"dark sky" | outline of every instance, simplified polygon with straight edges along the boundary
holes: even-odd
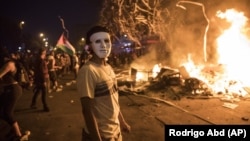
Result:
[[[60,19],[57,17],[61,16],[64,20],[65,26],[69,32],[69,39],[74,38],[73,40],[82,33],[83,36],[86,31],[78,31],[79,27],[84,26],[89,26],[97,22],[98,18],[98,13],[101,7],[102,0],[1,0],[0,11],[0,15],[16,21],[25,21],[25,25],[23,27],[24,32],[28,32],[32,34],[38,36],[40,32],[43,32],[49,39],[53,44],[57,40],[63,31],[62,25]],[[89,27],[82,27],[83,29]],[[77,33],[74,32],[77,31]]]

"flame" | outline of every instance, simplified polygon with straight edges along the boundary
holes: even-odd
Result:
[[[137,83],[139,81],[148,81],[148,72],[144,71],[138,71],[136,74],[136,79]]]
[[[208,84],[213,90],[216,93],[220,92],[234,94],[246,95],[248,93],[244,89],[244,87],[250,86],[250,67],[248,66],[250,58],[250,41],[246,35],[246,23],[248,19],[245,17],[243,12],[239,12],[233,9],[229,9],[224,12],[218,11],[216,16],[230,23],[230,27],[224,30],[222,34],[216,39],[217,45],[217,50],[218,56],[217,65],[206,66],[202,65],[196,66],[193,62],[190,54],[187,62],[183,64],[191,77],[196,77]],[[209,70],[213,70],[213,74],[208,75]]]
[[[152,77],[155,78],[157,76],[161,69],[161,64],[158,64],[154,65],[152,72]]]
[[[155,64],[152,70],[152,72],[148,70],[137,70],[136,76],[136,80],[137,82],[140,81],[148,81],[148,80],[150,77],[155,78],[157,76],[161,69],[161,64]]]
[[[218,11],[216,16],[221,19],[225,20],[230,26],[223,30],[222,34],[216,39],[217,47],[218,61],[214,64],[202,64],[196,65],[192,59],[192,54],[188,54],[187,61],[182,64],[185,68],[188,73],[189,77],[193,77],[198,79],[204,82],[211,89],[213,93],[223,93],[230,97],[235,95],[235,94],[239,95],[244,96],[248,94],[247,90],[250,88],[250,68],[248,64],[250,60],[250,40],[247,36],[247,31],[246,24],[248,20],[245,16],[243,12],[239,12],[233,9],[229,9],[224,12]],[[155,78],[161,70],[161,64],[156,64],[153,68],[151,75],[148,71],[137,71],[136,76],[136,81],[148,81],[148,78],[151,77]]]
[[[222,64],[226,64],[226,70],[227,75],[229,78],[239,80],[246,84],[250,84],[249,82],[250,82],[248,78],[250,77],[250,70],[247,64],[249,63],[250,57],[250,42],[248,38],[244,35],[244,28],[247,21],[247,19],[242,12],[238,12],[232,9],[230,9],[223,13],[220,11],[217,13],[218,17],[226,19],[227,21],[231,23],[231,27],[224,31],[224,33],[217,39],[218,49],[219,56],[218,63]]]

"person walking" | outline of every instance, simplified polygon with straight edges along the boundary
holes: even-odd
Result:
[[[15,106],[22,94],[22,88],[15,79],[15,75],[17,71],[17,69],[15,65],[15,61],[10,59],[10,56],[7,49],[3,47],[1,47],[0,52],[0,87],[1,91],[0,98],[0,119],[5,121],[10,126],[12,130],[10,131],[13,131],[14,137],[8,136],[10,137],[0,137],[0,139],[11,141],[13,140],[17,140],[21,139],[22,135],[19,125],[14,115]],[[4,124],[2,123],[0,123],[0,124]],[[4,132],[2,131],[0,131],[0,132]]]
[[[48,57],[48,66],[47,64],[49,72],[49,77],[52,84],[52,89],[56,91],[57,92],[58,92],[62,91],[62,87],[60,87],[58,83],[58,79],[57,75],[56,70],[60,68],[60,66],[56,66],[55,54],[54,51],[51,51],[49,56]],[[49,84],[49,94],[51,91],[51,87]]]
[[[33,89],[34,94],[32,98],[32,102],[30,107],[35,109],[37,108],[36,105],[37,98],[41,91],[42,96],[41,97],[41,98],[43,106],[43,110],[46,112],[49,112],[49,108],[47,104],[46,97],[46,96],[48,92],[48,85],[50,80],[49,79],[49,75],[46,58],[46,52],[47,52],[45,48],[40,48],[38,52],[38,55],[34,63],[34,91]]]
[[[110,54],[112,45],[111,41],[111,37],[108,29],[102,26],[93,26],[87,33],[86,38],[86,42],[89,46],[92,54],[92,58],[81,67],[78,73],[77,80],[77,90],[80,97],[82,112],[84,119],[85,125],[83,130],[82,139],[84,141],[122,141],[122,137],[121,130],[128,132],[130,132],[131,128],[124,119],[120,109],[118,89],[116,77],[114,72],[111,66],[107,63],[107,59]]]

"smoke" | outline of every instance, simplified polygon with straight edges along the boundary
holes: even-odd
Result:
[[[217,57],[216,46],[216,39],[222,32],[220,21],[215,17],[218,10],[224,10],[232,8],[245,12],[248,16],[248,8],[250,4],[247,0],[230,0],[226,1],[216,0],[210,1],[204,0],[200,0],[196,3],[201,3],[205,9],[205,13],[202,12],[202,7],[192,4],[185,4],[186,10],[176,7],[176,3],[172,2],[166,7],[170,13],[170,17],[166,17],[163,13],[161,18],[163,22],[158,33],[161,37],[161,43],[152,45],[150,47],[150,51],[145,55],[134,61],[132,65],[151,67],[155,64],[162,64],[174,67],[178,67],[187,62],[188,59],[191,59],[196,65],[200,64],[216,62]],[[208,21],[204,15],[203,14],[206,14]],[[207,26],[209,27],[206,33]],[[204,43],[206,48],[204,49]],[[203,59],[206,58],[207,60]]]
[[[152,48],[148,53],[138,58],[131,63],[131,67],[134,68],[142,70],[148,70],[152,69],[154,65],[160,63],[157,60],[157,54],[155,49],[153,49],[155,47],[151,46],[153,47],[149,47]]]

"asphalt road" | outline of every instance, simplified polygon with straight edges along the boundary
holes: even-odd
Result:
[[[184,124],[193,125],[208,125],[231,124],[237,124],[250,125],[250,101],[246,100],[235,103],[239,106],[235,109],[226,108],[222,106],[224,102],[218,99],[188,99],[184,98],[177,101],[171,101],[155,96],[158,94],[151,94],[151,96],[145,95],[138,95],[125,91],[121,91],[120,96],[120,101],[121,109],[125,118],[132,128],[131,133],[122,133],[124,141],[165,141],[165,125],[169,124],[186,125]],[[22,132],[29,130],[31,133],[29,137],[29,141],[80,141],[83,124],[79,98],[76,92],[76,88],[75,83],[72,83],[73,75],[68,75],[59,79],[59,81],[64,87],[62,92],[53,92],[48,95],[47,99],[50,110],[50,112],[42,112],[42,105],[40,99],[37,103],[37,109],[30,109],[30,105],[32,96],[32,90],[25,90],[17,105],[15,115],[20,125]]]

